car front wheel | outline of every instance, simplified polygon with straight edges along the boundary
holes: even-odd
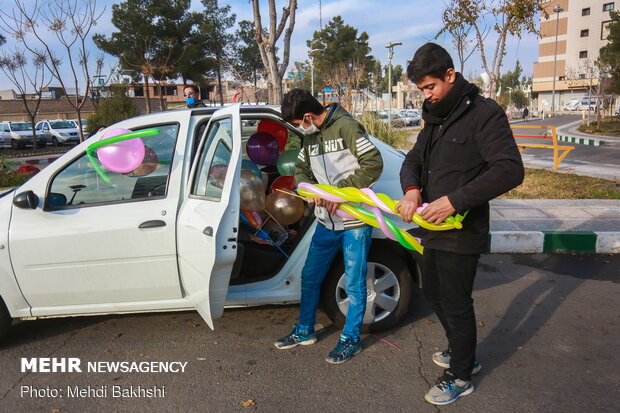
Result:
[[[412,294],[412,279],[404,258],[390,247],[381,245],[372,246],[367,262],[367,295],[366,308],[362,328],[362,332],[373,332],[385,330],[391,328],[397,324],[407,312],[410,306]],[[330,319],[340,328],[344,326],[349,303],[348,297],[345,290],[344,271],[342,255],[334,261],[325,279],[321,296],[322,306]]]

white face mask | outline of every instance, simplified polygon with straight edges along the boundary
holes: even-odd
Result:
[[[306,135],[311,135],[317,132],[318,132],[319,129],[316,127],[312,121],[310,121],[310,127],[306,128],[303,127],[303,120],[301,124],[301,125],[297,127],[297,130],[303,134]]]

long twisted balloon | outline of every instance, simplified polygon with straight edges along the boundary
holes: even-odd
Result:
[[[303,196],[317,198],[322,198],[330,201],[339,203],[348,202],[362,202],[378,208],[385,212],[400,216],[400,214],[395,208],[397,201],[392,200],[390,197],[382,193],[376,193],[368,188],[359,189],[351,187],[339,188],[330,185],[318,184],[300,183],[298,187],[298,193]],[[467,212],[463,215],[458,214],[447,218],[444,222],[438,225],[425,221],[417,212],[412,215],[412,220],[421,227],[429,230],[438,231],[442,231],[462,228],[462,221],[467,214]]]

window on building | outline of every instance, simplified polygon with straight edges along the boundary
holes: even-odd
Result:
[[[559,76],[559,81],[564,81],[566,80],[566,76]]]
[[[603,11],[609,11],[614,10],[614,4],[612,1],[611,3],[607,3],[603,5]]]
[[[580,51],[579,53],[579,57],[580,59],[584,59],[588,57],[588,52],[586,51]]]
[[[611,19],[610,21],[606,21],[602,22],[601,31],[601,40],[605,40],[608,38],[609,32],[609,25],[613,22]]]
[[[589,16],[590,14],[590,9],[589,7],[587,8],[583,8],[582,11],[582,16]]]
[[[589,29],[583,29],[585,30],[581,30],[580,35],[580,37],[588,37],[589,35]]]
[[[586,78],[585,74],[579,74],[579,79],[585,79]]]

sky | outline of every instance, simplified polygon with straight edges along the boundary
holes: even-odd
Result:
[[[307,40],[312,38],[313,32],[321,29],[319,16],[322,16],[323,27],[335,16],[341,15],[345,23],[358,29],[359,33],[365,31],[369,36],[369,43],[372,49],[371,53],[385,65],[388,61],[387,50],[384,46],[390,42],[402,42],[403,46],[394,47],[393,65],[401,64],[404,68],[417,48],[429,41],[435,41],[450,51],[457,66],[458,60],[452,46],[452,39],[448,36],[433,40],[436,34],[441,28],[441,19],[446,0],[432,1],[418,0],[309,0],[299,0],[295,26],[291,41],[291,51],[290,68],[293,62],[307,60]],[[507,51],[501,73],[514,69],[516,60],[520,61],[526,75],[531,75],[538,52],[538,38],[534,35],[524,35],[522,39],[508,38]],[[105,9],[104,14],[93,29],[93,33],[110,34],[116,30],[111,22],[112,6],[121,0],[97,0],[97,6]],[[230,5],[232,12],[236,14],[238,20],[253,20],[252,5],[248,0],[220,0],[220,6]],[[479,54],[477,50],[467,62],[464,71],[466,75],[474,74],[478,75],[484,71]],[[3,33],[7,39],[7,43],[0,47],[0,56],[12,52],[16,46],[15,40]],[[0,91],[14,87],[4,74],[0,72]],[[261,12],[264,26],[268,21],[268,6],[266,0],[261,0]],[[7,11],[14,7],[15,0],[0,0],[0,10]],[[487,53],[492,56],[496,37],[490,35],[487,39]],[[117,59],[109,55],[105,57],[106,68],[112,67]],[[192,0],[192,10],[199,11],[204,8],[199,0]],[[276,0],[278,16],[283,6],[289,1],[283,0]],[[91,43],[91,57],[101,52]],[[27,5],[36,0],[23,0]]]

